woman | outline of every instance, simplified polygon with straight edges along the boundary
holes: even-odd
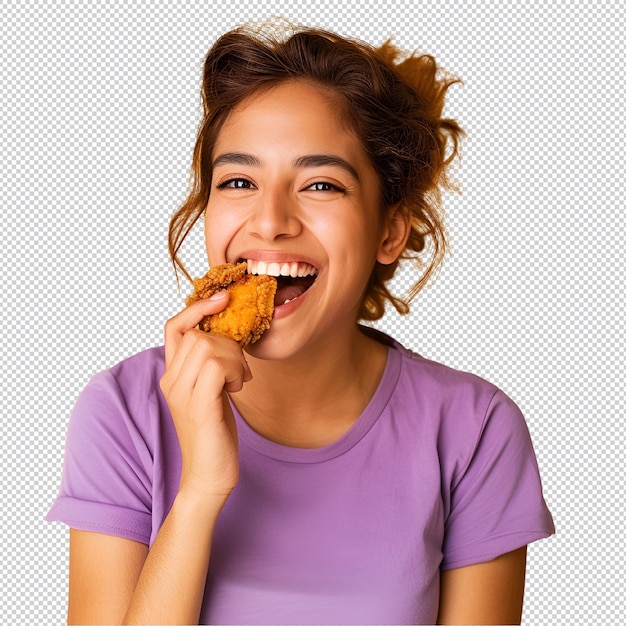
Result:
[[[205,112],[194,152],[194,187],[170,225],[170,253],[181,270],[178,250],[193,224],[203,215],[209,266],[248,260],[248,271],[278,275],[277,305],[269,332],[244,351],[233,340],[197,330],[201,319],[224,309],[229,299],[225,291],[191,305],[166,323],[164,347],[145,351],[94,377],[78,400],[70,424],[62,488],[48,518],[71,525],[69,623],[513,623],[521,621],[527,543],[552,534],[552,520],[544,502],[535,458],[523,418],[511,400],[488,382],[422,358],[357,322],[381,318],[387,301],[404,313],[409,306],[386,288],[401,258],[412,257],[423,265],[413,296],[439,266],[447,245],[439,199],[462,132],[456,123],[441,116],[446,89],[455,79],[442,78],[431,56],[404,57],[389,43],[379,49],[326,32],[303,28],[283,36],[269,29],[240,29],[224,34],[207,54],[202,93]],[[307,278],[280,278],[281,267],[306,270]]]

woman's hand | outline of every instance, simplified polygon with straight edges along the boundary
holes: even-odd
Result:
[[[196,327],[203,317],[218,313],[227,306],[229,295],[223,290],[210,298],[196,302],[168,321],[165,327],[165,372],[159,384],[168,403],[176,429],[182,456],[182,471],[178,494],[208,499],[221,499],[225,502],[238,480],[237,434],[233,415],[224,391],[236,392],[252,377],[241,348],[233,339],[200,331]]]

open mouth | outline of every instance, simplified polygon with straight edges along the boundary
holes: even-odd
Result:
[[[318,269],[308,263],[298,262],[283,263],[273,262],[269,263],[250,259],[246,259],[248,273],[258,275],[266,274],[275,277],[277,281],[277,289],[275,297],[275,306],[279,306],[295,300],[308,290],[315,281],[317,277]]]

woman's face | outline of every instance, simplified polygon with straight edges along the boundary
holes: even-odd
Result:
[[[270,329],[259,342],[250,348],[251,354],[268,358],[285,358],[313,342],[323,341],[346,331],[354,332],[361,301],[374,265],[381,252],[385,231],[380,205],[380,191],[378,178],[355,135],[342,124],[327,95],[307,82],[289,82],[250,97],[232,112],[221,129],[213,154],[213,175],[205,219],[206,246],[210,266],[247,260],[249,272],[280,275],[274,318]]]

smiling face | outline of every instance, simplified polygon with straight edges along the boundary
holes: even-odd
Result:
[[[376,260],[386,263],[391,261],[384,243],[389,234],[381,209],[379,181],[356,136],[342,124],[328,96],[318,88],[306,82],[289,82],[249,98],[232,111],[220,131],[213,154],[213,174],[205,218],[206,247],[210,266],[247,260],[249,272],[281,275],[272,327],[249,352],[268,358],[284,358],[312,342],[333,341],[357,332],[356,323],[363,296]]]

